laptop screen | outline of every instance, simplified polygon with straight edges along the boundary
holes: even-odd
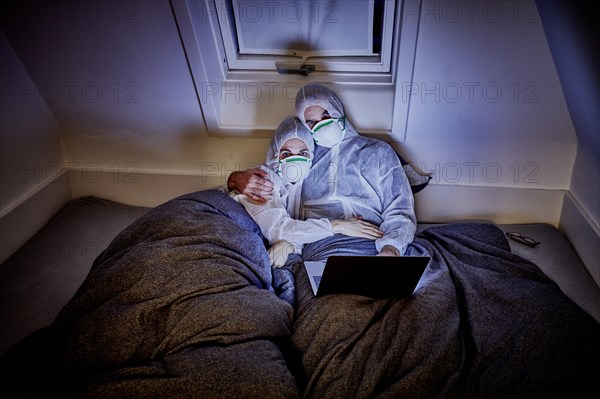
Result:
[[[384,298],[411,297],[430,259],[429,257],[423,256],[416,257],[412,256],[391,257],[377,256],[331,256],[325,261],[305,261],[305,266],[313,292],[317,296],[332,294],[351,294],[368,296],[374,298]]]

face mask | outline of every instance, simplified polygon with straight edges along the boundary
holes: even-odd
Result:
[[[330,148],[342,141],[344,134],[345,127],[343,118],[338,119],[327,119],[319,122],[312,128],[311,132],[317,145]]]
[[[279,161],[279,167],[277,172],[282,179],[287,183],[295,183],[304,179],[307,177],[310,170],[311,163],[311,159],[303,156],[298,155],[294,155]]]

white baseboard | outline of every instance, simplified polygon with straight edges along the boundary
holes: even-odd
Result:
[[[1,264],[46,224],[71,198],[70,184],[68,177],[68,173],[64,172],[61,176],[47,184],[41,185],[37,191],[29,193],[13,207],[5,212],[0,219],[0,264]]]
[[[225,181],[223,176],[209,176],[174,174],[146,173],[141,172],[129,173],[114,171],[95,171],[91,173],[79,170],[72,170],[70,179],[73,198],[92,196],[131,205],[149,207],[154,207],[180,195],[201,190],[222,187]]]
[[[484,219],[499,223],[548,223],[558,227],[564,190],[546,190],[522,188],[431,184],[415,195],[416,211],[419,221],[438,222],[461,219]],[[153,207],[179,195],[199,190],[221,187],[225,184],[226,175],[212,176],[142,173],[130,174],[114,171],[106,171],[102,173],[86,173],[82,171],[73,171],[71,175],[73,198],[91,195],[132,205]]]
[[[70,198],[93,196],[136,206],[154,207],[180,195],[200,190],[222,187],[227,176],[206,176],[196,175],[147,173],[137,172],[133,174],[120,171],[93,171],[71,170],[54,183],[49,185],[2,219],[2,228],[11,232],[8,246],[19,246],[42,226],[67,200],[70,185]],[[523,188],[431,184],[422,191],[414,195],[418,222],[440,222],[460,220],[486,220],[500,224],[525,223],[547,223],[558,227],[561,216],[564,194],[564,190],[546,190]],[[12,232],[17,222],[31,214],[36,215],[18,235]],[[1,254],[6,257],[11,251],[7,249]]]
[[[566,193],[562,209],[559,228],[571,243],[597,285],[600,287],[600,230],[573,196],[569,193]]]
[[[459,220],[485,220],[500,224],[531,223],[546,223],[558,227],[564,192],[563,190],[554,190],[505,187],[429,184],[424,190],[415,194],[415,209],[419,222],[445,222]]]

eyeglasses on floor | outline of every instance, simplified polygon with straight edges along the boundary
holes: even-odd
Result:
[[[539,244],[540,244],[540,242],[530,237],[521,235],[520,233],[514,232],[505,232],[506,236],[511,239],[518,242],[533,248]]]

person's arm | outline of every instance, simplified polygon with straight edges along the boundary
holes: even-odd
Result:
[[[382,237],[383,233],[377,226],[369,222],[365,221],[359,215],[359,217],[347,219],[337,219],[331,220],[331,222],[334,234],[342,234],[348,236],[372,239],[376,239]]]
[[[272,198],[265,203],[257,203],[244,195],[238,195],[235,199],[242,204],[256,222],[264,236],[271,244],[281,241],[299,244],[311,243],[335,234],[341,234],[349,236],[366,238],[374,240],[382,236],[383,232],[376,226],[369,222],[365,221],[360,217],[343,220],[329,220],[325,218],[301,220],[293,219],[288,213],[282,201],[276,188]]]
[[[243,171],[235,171],[230,174],[227,181],[227,187],[228,191],[236,191],[247,196],[252,200],[259,203],[266,203],[272,195],[273,189],[273,183],[268,178],[268,173],[260,168],[254,168]]]
[[[245,195],[241,194],[234,198],[242,205],[255,221],[261,230],[264,237],[268,240],[271,245],[279,241],[284,241],[302,244],[316,241],[334,234],[331,222],[327,219],[318,219],[298,220],[294,219],[289,215],[280,195],[279,189],[276,187],[273,191],[273,195],[265,202],[258,202]]]
[[[370,239],[375,240],[384,234],[376,226],[357,217],[346,220],[331,220],[332,229],[334,234],[339,234]],[[279,268],[285,265],[289,255],[293,253],[300,254],[302,250],[301,245],[283,240],[281,240],[272,244],[268,251],[270,262],[273,267]],[[386,246],[380,255],[398,256],[398,250],[391,246]]]
[[[383,207],[382,217],[383,221],[379,227],[384,233],[382,237],[375,242],[379,255],[395,256],[403,255],[409,245],[414,239],[417,224],[414,209],[414,200],[409,181],[399,160],[392,148],[388,146],[389,150],[382,150],[379,193]]]

